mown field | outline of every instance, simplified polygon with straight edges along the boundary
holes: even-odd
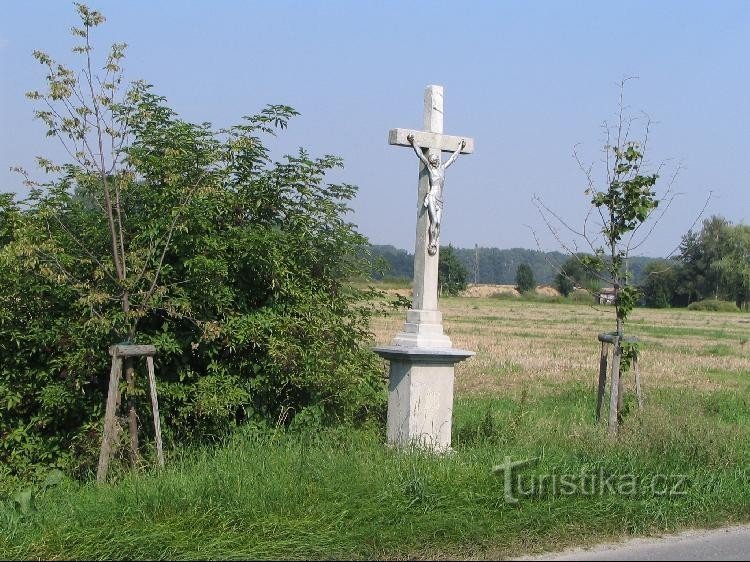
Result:
[[[456,392],[459,397],[514,393],[524,389],[535,394],[553,393],[572,383],[594,386],[598,371],[599,342],[596,334],[614,330],[614,313],[611,307],[524,301],[517,298],[445,298],[441,300],[445,329],[455,346],[477,351],[477,355],[473,360],[457,365]],[[641,339],[641,367],[645,389],[665,389],[702,391],[723,390],[746,392],[750,383],[750,315],[739,313],[694,312],[683,309],[639,309],[633,311],[628,321],[628,333]],[[377,343],[385,343],[400,329],[403,319],[398,313],[377,319],[373,326]]]
[[[646,404],[639,414],[629,394],[624,424],[617,440],[608,439],[603,424],[594,424],[594,386],[599,351],[596,333],[612,329],[612,309],[495,298],[443,298],[445,326],[455,346],[476,350],[477,356],[457,367],[453,439],[456,453],[445,456],[393,451],[383,445],[383,427],[315,429],[294,433],[247,427],[218,449],[173,453],[166,471],[128,475],[105,487],[66,481],[35,498],[35,508],[23,515],[7,501],[0,513],[0,558],[88,559],[325,558],[500,558],[627,536],[750,521],[750,318],[747,314],[638,309],[632,313],[631,334],[641,337],[641,365]],[[527,488],[516,504],[505,501],[504,479],[492,471],[506,456],[516,460],[537,459],[521,472],[526,485],[548,475],[590,475],[635,482],[634,489],[566,492],[549,487]],[[403,323],[403,312],[377,319],[373,326],[378,344],[387,342]],[[663,477],[677,493],[645,485]]]

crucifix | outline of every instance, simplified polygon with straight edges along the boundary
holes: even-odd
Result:
[[[389,144],[414,148],[419,158],[419,179],[417,203],[417,219],[414,262],[413,299],[404,330],[395,337],[394,344],[421,347],[451,347],[450,339],[442,333],[442,317],[438,309],[438,277],[440,224],[442,213],[445,169],[453,163],[459,155],[472,153],[474,149],[474,139],[443,134],[443,86],[431,85],[425,89],[424,104],[424,130],[392,129],[389,133]],[[445,164],[440,163],[440,152],[451,152],[451,156]]]
[[[389,131],[389,144],[414,148],[420,158],[419,171],[418,203],[414,269],[413,310],[437,310],[437,275],[439,256],[439,235],[443,204],[444,172],[460,154],[471,154],[474,149],[474,139],[443,134],[443,86],[430,85],[426,88],[424,100],[424,131],[397,128]],[[440,164],[440,152],[449,152],[454,153],[445,164]]]
[[[445,171],[460,155],[473,152],[474,142],[471,138],[443,135],[443,90],[441,86],[431,85],[426,88],[424,102],[424,130],[394,129],[389,132],[389,144],[410,147],[415,151],[420,161],[412,305],[403,328],[394,338],[390,345],[376,347],[374,351],[389,361],[389,388],[387,422],[387,440],[391,445],[407,447],[414,446],[436,451],[450,451],[452,418],[454,365],[474,355],[472,351],[453,348],[450,338],[443,332],[442,315],[438,308],[438,283],[439,239]],[[443,165],[440,159],[441,152],[453,153]]]

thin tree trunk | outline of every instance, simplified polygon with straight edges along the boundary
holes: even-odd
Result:
[[[620,369],[618,381],[617,408],[617,419],[618,425],[621,425],[623,420],[624,393],[624,380],[622,369]],[[620,350],[619,356],[621,361],[622,356],[622,352]]]
[[[132,466],[137,466],[140,457],[139,452],[138,426],[137,415],[134,398],[135,384],[135,371],[133,365],[133,357],[128,357],[124,359],[125,365],[125,376],[127,384],[128,396],[127,402],[128,414],[128,427],[130,443],[130,458]]]
[[[620,369],[621,365],[622,350],[621,345],[624,329],[623,321],[620,314],[620,306],[619,295],[621,287],[621,281],[620,272],[612,269],[612,279],[614,291],[614,300],[616,316],[616,336],[613,343],[613,353],[611,371],[610,409],[608,423],[608,432],[611,437],[615,437],[618,432],[621,419],[621,411],[623,396],[622,374]],[[610,246],[610,254],[613,264],[615,263],[616,253],[616,247],[615,243],[611,241]],[[610,215],[611,220],[614,221],[614,217]]]
[[[128,428],[130,447],[130,460],[133,467],[137,466],[140,458],[139,451],[138,424],[138,419],[136,406],[134,397],[135,393],[135,371],[132,357],[127,357],[124,361],[125,378],[126,378],[128,397],[127,401],[128,419]],[[122,311],[127,314],[130,310],[129,295],[126,289],[122,297]],[[134,328],[131,328],[127,337],[129,343],[134,335]]]

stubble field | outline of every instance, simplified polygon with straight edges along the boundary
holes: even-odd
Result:
[[[600,349],[597,334],[614,330],[614,310],[609,306],[536,302],[510,298],[443,298],[441,302],[446,333],[451,337],[454,347],[474,350],[477,357],[456,366],[456,393],[460,397],[516,393],[524,389],[535,394],[553,393],[573,383],[594,387],[597,376]],[[695,312],[684,309],[652,309],[638,308],[632,312],[627,325],[627,334],[639,337],[641,354],[640,363],[644,390],[663,388],[690,390],[698,392],[722,389],[746,393],[750,382],[750,319],[746,314]],[[394,313],[376,319],[372,326],[378,344],[385,344],[402,328],[404,313]]]

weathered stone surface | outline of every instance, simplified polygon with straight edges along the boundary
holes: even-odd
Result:
[[[409,129],[396,128],[389,131],[389,144],[400,146],[412,146],[407,138],[409,134],[413,134],[415,139],[415,144],[423,148],[429,148],[438,149],[444,152],[453,152],[461,147],[461,142],[465,140],[465,145],[461,150],[461,154],[471,154],[474,150],[474,140],[470,138],[466,138],[455,136],[445,135]]]
[[[387,439],[390,444],[400,447],[417,447],[438,452],[450,450],[451,440],[454,375],[454,364],[474,355],[471,351],[453,349],[433,350],[418,348],[406,348],[395,346],[382,346],[374,349],[378,354],[390,361],[389,392],[387,419]]]
[[[405,361],[419,361],[429,363],[435,363],[454,364],[469,358],[475,355],[473,351],[454,348],[435,348],[431,349],[421,348],[408,348],[401,346],[388,345],[390,346],[379,346],[372,349],[383,358]]]

